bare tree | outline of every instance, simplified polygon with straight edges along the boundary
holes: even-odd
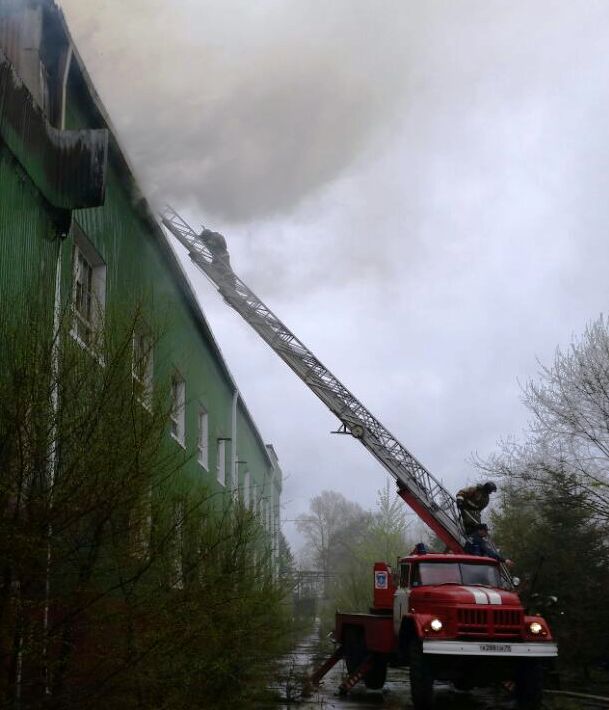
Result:
[[[335,491],[325,490],[319,495],[311,499],[309,506],[310,513],[299,516],[297,523],[297,529],[304,535],[307,545],[306,553],[312,561],[324,574],[327,579],[332,571],[332,560],[349,548],[351,544],[347,532],[350,528],[352,532],[367,520],[367,514],[359,505],[346,499],[342,494]]]
[[[385,489],[379,490],[375,508],[367,511],[335,491],[324,491],[310,502],[310,515],[299,517],[298,526],[307,541],[313,560],[326,574],[325,594],[326,602],[321,612],[323,626],[331,627],[336,608],[365,612],[370,606],[372,599],[373,577],[373,565],[375,561],[394,562],[396,558],[407,554],[412,545],[407,534],[408,527],[407,510],[403,501],[391,491],[389,484]]]
[[[549,366],[541,366],[539,378],[525,384],[523,401],[532,415],[527,438],[523,443],[510,439],[501,442],[499,452],[484,460],[475,461],[481,469],[493,474],[518,479],[524,484],[536,487],[546,485],[551,479],[550,473],[567,470],[585,493],[582,501],[600,517],[609,520],[609,322],[603,316],[587,327],[582,337],[574,341],[568,350],[557,350],[553,363]]]

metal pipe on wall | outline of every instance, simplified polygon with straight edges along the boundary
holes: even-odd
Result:
[[[239,397],[239,393],[237,389],[235,389],[233,394],[231,420],[231,479],[235,494],[237,494],[239,485],[237,463],[237,406]]]
[[[66,98],[67,100],[67,83],[73,55],[72,45],[69,43],[66,55],[61,84],[60,109],[59,126],[61,130],[65,130]]]

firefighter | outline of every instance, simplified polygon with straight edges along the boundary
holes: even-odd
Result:
[[[425,555],[427,554],[427,550],[426,545],[422,542],[418,542],[414,547],[410,554],[411,555]]]
[[[494,482],[486,482],[486,483],[462,489],[457,492],[456,497],[457,507],[459,508],[465,529],[466,535],[471,535],[474,531],[477,525],[481,524],[481,512],[488,506],[490,498],[490,494],[496,492],[497,488]]]
[[[475,527],[471,535],[470,541],[467,542],[464,548],[465,553],[472,555],[490,557],[511,567],[513,563],[510,559],[504,558],[490,546],[487,541],[488,533],[488,526],[483,523],[479,523]]]
[[[234,277],[232,268],[230,262],[230,258],[225,238],[220,233],[204,228],[199,236],[201,238],[212,253],[212,263],[222,274],[233,275],[232,284],[234,288]]]

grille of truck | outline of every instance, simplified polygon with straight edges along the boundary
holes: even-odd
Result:
[[[471,637],[516,638],[521,635],[523,624],[523,614],[521,610],[503,609],[459,608],[457,612],[457,632],[459,636]]]

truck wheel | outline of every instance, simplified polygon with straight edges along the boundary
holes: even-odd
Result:
[[[371,669],[366,674],[363,679],[366,687],[372,690],[380,690],[385,685],[387,670],[387,660],[381,656],[375,655],[373,659],[373,664]]]
[[[345,629],[343,647],[344,645],[344,656],[348,672],[350,674],[354,673],[359,667],[366,657],[366,649],[364,637],[361,629],[353,627],[349,627]]]
[[[535,659],[522,661],[517,669],[515,681],[515,693],[518,707],[522,710],[536,710],[541,707],[543,696],[543,668],[539,661]]]
[[[361,629],[350,627],[345,630],[344,645],[344,655],[347,668],[349,674],[355,673],[366,658],[368,654],[363,633]],[[371,668],[363,677],[364,684],[368,689],[375,690],[381,689],[384,685],[386,678],[387,666],[387,662],[385,658],[375,654],[373,658],[373,664]]]
[[[433,676],[430,662],[423,652],[421,642],[416,638],[411,641],[409,649],[410,679],[412,701],[416,710],[430,710],[433,706]]]

